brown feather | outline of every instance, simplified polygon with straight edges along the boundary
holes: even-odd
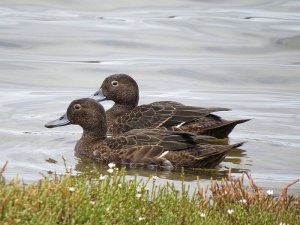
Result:
[[[164,167],[168,166],[172,168],[185,167],[194,167],[198,168],[213,167],[220,163],[231,149],[241,146],[242,143],[231,145],[214,145],[205,143],[210,138],[206,136],[198,136],[190,132],[178,131],[172,131],[165,129],[135,129],[114,137],[106,138],[106,123],[105,112],[102,106],[92,99],[80,99],[72,102],[68,108],[67,112],[67,116],[70,120],[71,124],[77,124],[84,128],[82,137],[76,144],[75,149],[77,153],[102,162],[150,164]],[[78,105],[80,106],[80,110],[75,109]]]
[[[226,121],[215,115],[211,114],[212,113],[220,111],[227,111],[231,109],[217,107],[211,108],[205,108],[193,106],[189,106],[173,101],[159,101],[148,104],[138,106],[139,94],[138,86],[135,80],[128,75],[124,74],[116,74],[108,77],[102,82],[101,89],[103,94],[107,100],[111,100],[115,102],[114,106],[107,111],[108,131],[111,135],[115,135],[126,132],[133,129],[154,128],[159,128],[163,127],[172,130],[178,130],[176,126],[180,126],[180,130],[193,132],[199,135],[208,135],[220,138],[226,138],[237,124],[249,121],[247,120]],[[118,86],[112,86],[113,81],[118,81]]]

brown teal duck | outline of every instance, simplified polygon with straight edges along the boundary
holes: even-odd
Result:
[[[241,146],[243,143],[231,145],[217,145],[203,144],[209,137],[196,135],[189,132],[179,131],[173,131],[165,129],[135,129],[125,133],[112,137],[106,137],[107,127],[106,114],[101,104],[94,100],[89,98],[82,98],[84,99],[75,100],[70,104],[65,115],[56,126],[62,126],[70,124],[75,124],[79,125],[83,128],[83,132],[82,136],[75,146],[75,150],[77,153],[99,161],[121,163],[135,163],[149,165],[155,165],[171,169],[180,167],[203,168],[214,167],[220,163],[231,149]]]
[[[236,125],[248,121],[247,119],[228,121],[211,113],[219,111],[227,111],[230,109],[217,107],[215,108],[204,108],[192,106],[187,106],[177,102],[167,101],[160,101],[148,104],[138,106],[139,96],[139,90],[138,85],[134,79],[128,75],[124,74],[116,74],[108,77],[104,80],[99,90],[94,94],[94,98],[98,101],[111,100],[116,104],[106,112],[108,124],[108,132],[113,135],[119,134],[133,129],[165,127],[172,130],[179,130],[192,132],[199,135],[208,135],[220,138],[226,138]]]

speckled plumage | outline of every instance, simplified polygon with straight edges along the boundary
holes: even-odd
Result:
[[[242,143],[231,145],[214,145],[208,144],[210,137],[196,135],[189,132],[177,131],[172,131],[165,129],[135,129],[125,133],[112,137],[106,137],[106,133],[107,129],[105,112],[102,106],[93,99],[86,98],[73,101],[69,106],[67,112],[67,116],[71,124],[75,124],[80,125],[83,129],[83,134],[81,138],[76,144],[75,149],[77,153],[99,161],[107,162],[126,163],[151,164],[169,168],[184,167],[202,168],[203,167],[214,167],[220,163],[231,149],[239,147]]]
[[[129,76],[125,74],[116,74],[108,77],[104,80],[100,88],[101,92],[105,98],[105,100],[111,100],[115,102],[114,106],[106,112],[108,124],[108,132],[113,135],[115,135],[126,132],[133,129],[150,128],[156,128],[165,127],[171,130],[189,131],[199,135],[208,135],[220,138],[226,138],[237,124],[248,121],[248,119],[244,120],[238,120],[230,121],[224,120],[218,116],[211,114],[211,113],[219,111],[227,111],[230,109],[217,107],[215,108],[204,108],[192,106],[187,106],[177,102],[167,101],[161,101],[138,106],[139,94],[138,84]],[[113,82],[117,82],[117,85],[113,86]]]

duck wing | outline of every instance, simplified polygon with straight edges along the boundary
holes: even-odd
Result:
[[[109,147],[110,151],[117,155],[120,159],[121,157],[123,162],[139,163],[152,164],[158,164],[159,158],[166,154],[170,151],[180,151],[190,149],[197,147],[200,138],[209,139],[212,137],[204,137],[206,136],[200,137],[188,132],[176,131],[172,131],[160,129],[136,129],[122,134],[116,137],[113,137],[106,139],[107,147]]]
[[[163,157],[168,160],[169,160],[172,165],[178,168],[182,167],[197,168],[212,168],[216,166],[222,162],[226,156],[231,150],[239,147],[243,145],[243,142],[231,145],[205,145],[197,146],[195,149],[191,150],[187,150],[179,152],[170,152]]]
[[[240,143],[233,145],[220,145],[198,144],[198,136],[191,133],[181,131],[181,132],[172,131],[157,129],[145,129],[143,130],[133,130],[116,137],[114,137],[107,139],[108,147],[124,162],[130,163],[153,164],[162,166],[166,166],[171,168],[176,167],[182,167],[201,168],[214,167],[221,162],[231,149],[241,146],[244,143]]]
[[[150,105],[144,105],[138,106],[132,110],[128,112],[111,123],[109,127],[109,132],[114,135],[126,132],[134,129],[153,128],[157,128],[172,115],[173,115],[175,110],[174,107],[168,105],[166,106],[159,106],[148,104]]]
[[[203,118],[203,119],[210,115],[214,112],[223,111],[228,111],[231,109],[216,107],[210,108],[206,108],[191,106],[186,106],[171,102],[172,103],[167,102],[169,103],[164,103],[175,108],[175,110],[174,114],[167,119],[162,125],[163,126],[167,128],[187,123],[190,123],[199,119]]]
[[[205,117],[199,118],[193,121],[188,122],[183,124],[179,126],[174,126],[167,129],[174,130],[180,130],[185,131],[192,132],[198,135],[207,135],[215,137],[220,139],[227,138],[236,125],[249,121],[249,119],[234,120],[230,121],[226,120],[223,119],[218,116],[211,114],[210,114]]]
[[[188,148],[197,144],[202,141],[214,139],[214,138],[207,136],[198,136],[193,134],[193,133],[181,131],[171,131],[163,129],[136,129],[125,133],[106,139],[107,145],[110,149],[115,150],[119,150],[125,148],[148,146],[158,146],[162,147],[165,151],[169,150],[173,151],[174,150],[180,150]]]
[[[213,112],[220,111],[227,111],[230,109],[222,108],[205,108],[190,106],[186,106],[180,103],[168,101],[161,101],[145,105],[142,105],[135,108],[111,123],[109,127],[109,132],[114,135],[126,132],[133,129],[154,128],[162,127],[166,127],[166,128],[184,123],[193,121],[200,117],[203,117]]]

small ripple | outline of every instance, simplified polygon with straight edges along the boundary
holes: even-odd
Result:
[[[98,17],[99,20],[105,20],[116,21],[120,21],[125,22],[128,20],[119,18],[104,17]]]
[[[297,22],[300,20],[296,19],[283,18],[269,17],[263,17],[247,16],[249,17],[245,17],[242,19],[251,20],[262,20],[266,22],[272,20],[270,21],[274,20],[278,20],[289,21],[297,21]]]
[[[101,63],[101,61],[93,60],[89,60],[87,61],[70,61],[68,62],[81,63],[90,63],[94,64]],[[69,61],[64,61],[67,62]]]

